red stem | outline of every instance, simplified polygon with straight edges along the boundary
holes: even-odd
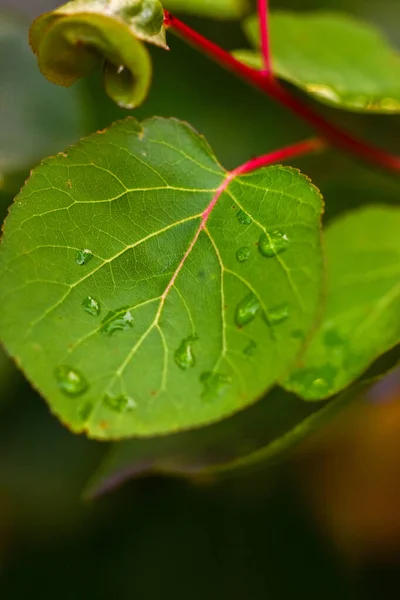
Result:
[[[219,64],[278,102],[311,125],[328,141],[333,145],[359,157],[366,161],[392,171],[400,172],[400,157],[393,156],[380,149],[357,138],[333,124],[314,111],[312,107],[289,93],[270,73],[267,75],[242,63],[236,59],[229,53],[165,11],[165,26],[195,48]]]
[[[264,65],[261,71],[262,75],[267,75],[272,74],[272,70],[270,50],[269,27],[269,11],[268,0],[258,0],[258,12],[260,29],[261,51]]]
[[[313,138],[285,147],[264,155],[252,159],[231,171],[231,175],[237,176],[249,173],[263,167],[278,163],[291,158],[302,156],[307,154],[325,149],[328,145],[320,138]]]

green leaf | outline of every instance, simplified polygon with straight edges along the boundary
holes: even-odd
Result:
[[[45,156],[56,153],[77,140],[88,131],[88,112],[81,89],[63,90],[55,87],[43,79],[38,70],[27,41],[29,25],[25,20],[10,13],[0,12],[0,71],[1,93],[0,118],[0,187],[14,192],[20,187],[27,175],[27,171]]]
[[[114,444],[86,486],[84,496],[91,498],[106,493],[130,479],[151,473],[192,478],[200,478],[217,475],[223,477],[233,475],[257,468],[269,469],[280,464],[289,455],[291,450],[311,434],[330,422],[341,411],[361,396],[372,385],[370,380],[353,386],[327,404],[320,405],[305,403],[295,396],[277,388],[271,392],[256,405],[237,415],[218,424],[193,431],[144,440],[131,440]]]
[[[318,100],[338,108],[362,112],[393,113],[400,113],[400,56],[374,27],[341,13],[317,11],[308,13],[276,12],[271,14],[270,22],[272,55],[274,72],[281,78],[299,87]],[[251,16],[245,23],[245,30],[252,44],[259,48],[259,29],[257,16]],[[236,55],[253,66],[261,67],[260,55],[246,51],[239,51]]]
[[[293,372],[285,383],[286,389],[293,391],[306,400],[319,400],[335,394],[361,375],[374,360],[400,343],[400,210],[396,207],[385,207],[371,206],[347,214],[333,222],[325,231],[325,241],[327,272],[327,284],[326,305],[320,324],[301,361],[301,368]]]
[[[147,42],[166,48],[162,6],[158,0],[119,0],[112,3],[107,0],[73,0],[63,6],[36,19],[31,28],[30,37],[32,49],[37,56],[39,66],[43,74],[52,82],[64,86],[70,86],[78,79],[86,76],[96,67],[103,67],[105,88],[109,96],[121,107],[131,109],[141,104],[146,98],[151,81],[152,69],[151,61],[148,51],[142,42]]]
[[[165,0],[163,3],[166,9],[179,12],[214,18],[227,19],[239,19],[249,12],[250,5],[248,0]]]
[[[95,438],[109,438],[166,433],[217,421],[254,402],[272,384],[290,370],[316,316],[321,294],[322,266],[320,232],[321,199],[317,189],[296,170],[276,166],[234,179],[220,166],[203,138],[180,121],[154,118],[141,125],[131,118],[83,141],[66,153],[42,162],[17,198],[7,219],[0,254],[1,292],[0,333],[12,355],[17,356],[26,374],[48,400],[56,414],[75,431],[86,431]],[[249,247],[248,261],[238,260],[237,253]]]

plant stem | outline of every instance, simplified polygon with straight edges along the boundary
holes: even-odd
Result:
[[[285,147],[264,155],[252,159],[231,171],[231,175],[237,176],[249,173],[263,167],[278,163],[285,160],[305,155],[314,152],[320,151],[326,148],[327,146],[326,142],[320,138],[313,138]]]
[[[258,0],[258,13],[260,29],[261,51],[264,65],[262,71],[261,69],[261,74],[266,75],[272,74],[272,70],[270,50],[269,25],[269,11],[268,0]]]
[[[222,48],[209,40],[167,12],[165,10],[165,26],[189,44],[228,70],[232,72],[279,103],[304,120],[319,132],[321,136],[333,145],[370,163],[392,171],[400,172],[400,157],[391,155],[382,150],[355,137],[330,122],[320,115],[310,106],[290,93],[273,77],[272,73],[265,74],[242,63]]]

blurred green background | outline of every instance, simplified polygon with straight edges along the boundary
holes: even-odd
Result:
[[[0,599],[11,600],[34,597],[54,600],[129,599],[230,599],[353,598],[397,598],[400,552],[399,479],[400,465],[400,391],[398,381],[379,390],[378,402],[363,401],[297,450],[273,472],[266,469],[227,480],[197,483],[151,476],[126,484],[122,489],[91,503],[80,499],[83,488],[107,450],[107,446],[71,434],[49,413],[48,408],[6,358],[0,355]],[[42,80],[26,47],[9,47],[10,10],[19,12],[23,32],[32,17],[58,4],[49,0],[0,0],[0,8],[9,10],[0,19],[0,109],[0,211],[3,218],[19,184],[27,177],[30,168],[47,154],[55,153],[82,136],[127,115],[107,100],[97,76],[71,90],[60,90]],[[154,80],[149,99],[134,115],[140,119],[154,115],[173,116],[187,120],[206,137],[224,166],[230,169],[253,156],[310,136],[309,127],[172,37],[170,54],[153,48]],[[326,202],[326,221],[342,211],[371,202],[398,203],[400,182],[392,176],[374,171],[332,150],[320,157],[311,157],[294,162],[322,189]],[[377,23],[400,49],[400,0],[271,0],[272,8],[336,8]],[[400,117],[363,116],[320,108],[343,125],[399,153]],[[215,22],[193,18],[184,19],[209,37],[232,49],[246,44],[238,22]]]

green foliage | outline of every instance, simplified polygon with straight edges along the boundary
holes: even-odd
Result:
[[[270,386],[289,371],[315,319],[321,295],[320,195],[307,179],[291,168],[272,167],[232,180],[220,166],[205,141],[188,126],[175,120],[153,119],[142,125],[129,119],[72,147],[67,154],[46,161],[35,171],[15,203],[6,224],[1,256],[2,290],[1,334],[10,352],[17,357],[29,377],[49,401],[54,411],[75,431],[85,430],[93,437],[108,438],[171,432],[218,420],[255,401]],[[238,260],[237,252],[249,247],[248,261]]]
[[[158,0],[115,1],[111,3],[107,0],[73,0],[56,10],[41,16],[32,24],[30,35],[31,46],[38,58],[38,64],[43,74],[51,81],[60,85],[69,86],[77,80],[87,75],[94,69],[99,67],[103,68],[105,88],[110,97],[121,107],[131,109],[141,104],[146,98],[151,81],[152,69],[150,56],[143,42],[148,42],[166,48],[163,26],[163,8]]]
[[[400,56],[375,28],[345,14],[330,12],[297,13],[284,11],[271,14],[270,22],[273,65],[274,72],[281,78],[299,87],[317,100],[338,108],[362,112],[389,113],[400,113]],[[254,14],[245,23],[244,28],[250,41],[255,47],[259,47],[259,31],[258,18]],[[261,66],[260,54],[247,50],[234,53],[238,58],[257,68]]]
[[[179,12],[215,18],[228,19],[239,19],[249,12],[250,4],[249,0],[165,0],[163,3],[166,9]]]
[[[38,71],[28,43],[28,21],[5,12],[0,12],[0,74],[1,96],[0,123],[0,188],[15,192],[26,176],[28,170],[45,156],[61,150],[87,132],[90,120],[82,89],[62,90],[52,85],[44,79]]]
[[[400,211],[397,207],[370,206],[363,209],[349,213],[333,222],[325,231],[325,242],[327,278],[326,304],[318,328],[301,360],[301,368],[293,372],[286,383],[286,388],[309,400],[318,400],[335,394],[354,380],[377,358],[400,342]]]

